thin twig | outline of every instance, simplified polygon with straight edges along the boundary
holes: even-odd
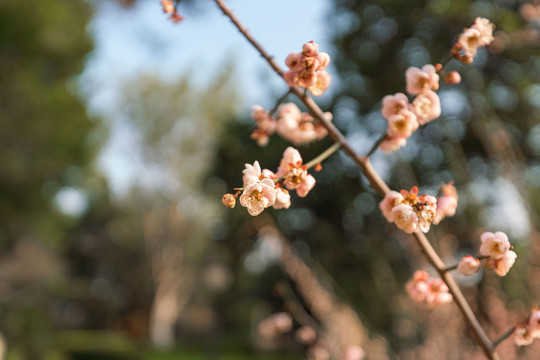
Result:
[[[493,346],[495,347],[497,346],[503,341],[509,337],[514,333],[515,329],[515,327],[513,327],[510,329],[500,337],[497,339],[493,341]]]
[[[499,360],[499,356],[495,351],[492,343],[487,336],[461,291],[450,273],[445,272],[445,266],[441,259],[429,242],[423,233],[418,232],[413,234],[414,237],[429,261],[438,272],[444,282],[446,283],[453,298],[468,323],[477,342],[481,347],[488,358],[492,360]],[[304,96],[304,92],[299,87],[290,87],[292,92],[300,99],[313,115],[327,130],[331,138],[338,143],[345,153],[357,164],[372,186],[383,198],[390,190],[388,186],[373,168],[368,158],[360,155],[354,150],[345,137],[334,125],[326,119],[324,113],[310,96]],[[239,21],[229,8],[225,4],[223,0],[215,0],[216,3],[227,17],[228,17],[247,40],[255,47],[260,54],[269,64],[279,76],[283,78],[283,72],[280,67]]]
[[[316,157],[306,164],[305,165],[308,169],[322,162],[334,153],[340,148],[340,144],[336,142],[322,153]]]
[[[374,144],[366,156],[366,158],[368,158],[376,151],[379,146],[387,137],[387,131],[385,131],[378,139]]]

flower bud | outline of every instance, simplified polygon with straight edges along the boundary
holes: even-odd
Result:
[[[224,194],[222,198],[222,201],[225,206],[229,208],[234,208],[236,204],[236,198],[233,194],[227,193],[228,194]]]
[[[452,71],[446,75],[444,79],[446,83],[451,85],[458,84],[461,82],[461,78],[460,74],[456,71]]]
[[[312,41],[308,42],[303,45],[303,50],[302,52],[304,56],[316,56],[317,54],[319,45]]]
[[[469,255],[462,258],[459,264],[457,269],[459,273],[464,274],[462,275],[470,276],[478,272],[480,268],[481,264],[480,265],[480,260],[474,257]]]

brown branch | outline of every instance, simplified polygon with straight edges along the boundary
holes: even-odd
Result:
[[[492,360],[499,360],[499,355],[495,352],[493,344],[488,338],[460,289],[450,273],[445,272],[445,266],[441,259],[423,233],[418,232],[413,234],[418,244],[422,249],[428,260],[431,264],[438,272],[443,281],[446,283],[453,298],[469,326],[477,342],[481,347],[488,358]],[[354,150],[345,137],[334,125],[326,119],[324,113],[311,97],[305,94],[304,91],[297,87],[290,87],[292,92],[299,98],[318,121],[327,129],[330,136],[333,140],[340,144],[341,149],[357,164],[372,186],[383,198],[390,190],[387,185],[373,168],[368,158],[360,155]],[[216,3],[224,13],[232,22],[246,39],[250,42],[278,75],[283,78],[283,72],[281,68],[256,40],[249,33],[232,12],[225,4],[223,0],[215,0]]]

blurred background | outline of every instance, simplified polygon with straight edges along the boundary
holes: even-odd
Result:
[[[248,136],[255,125],[249,116],[253,103],[270,109],[286,88],[210,1],[182,0],[178,9],[185,19],[176,25],[167,20],[158,0],[1,0],[0,15],[0,359],[60,360],[105,359],[359,359],[363,352],[368,359],[484,359],[454,304],[428,310],[417,307],[402,288],[416,269],[429,268],[413,240],[385,221],[378,209],[379,198],[352,163],[342,154],[331,157],[315,175],[317,184],[307,198],[293,197],[290,210],[268,210],[254,219],[241,207],[225,209],[220,196],[241,185],[243,165],[258,160],[264,168],[276,169],[287,142],[274,136],[267,147],[259,148]],[[496,339],[522,319],[540,299],[540,237],[537,214],[540,209],[540,3],[509,0],[482,1],[454,0],[308,0],[263,2],[230,0],[232,9],[279,63],[311,39],[331,56],[332,86],[318,101],[360,153],[366,153],[387,126],[379,111],[381,97],[404,90],[404,70],[443,60],[456,36],[479,15],[496,23],[496,39],[488,49],[481,50],[470,67],[451,61],[448,69],[460,71],[463,81],[459,86],[441,86],[442,117],[418,131],[398,153],[373,155],[373,165],[394,190],[419,185],[422,193],[436,194],[441,183],[454,180],[460,197],[457,215],[432,228],[429,238],[449,266],[463,255],[476,253],[482,231],[506,231],[519,256],[515,265],[504,279],[489,271],[457,280],[491,339]],[[498,347],[503,359],[538,359],[540,342],[518,349],[509,338]],[[299,148],[305,160],[313,158],[332,143],[328,139]]]

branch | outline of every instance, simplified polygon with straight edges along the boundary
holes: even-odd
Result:
[[[492,360],[499,360],[499,355],[495,352],[493,344],[488,338],[451,274],[445,271],[446,267],[426,237],[423,233],[418,232],[413,234],[418,244],[422,249],[428,260],[431,264],[438,272],[442,280],[446,283],[453,298],[469,326],[477,342],[481,347],[488,358]],[[311,97],[301,89],[293,86],[289,88],[304,104],[312,114],[327,130],[330,136],[340,147],[358,166],[373,188],[383,197],[390,191],[388,185],[384,182],[373,168],[368,158],[360,155],[356,152],[343,135],[334,124],[326,120],[323,112]],[[279,76],[283,78],[283,72],[281,68],[256,40],[250,34],[226,5],[223,0],[215,0],[216,3],[223,12],[232,22],[240,32],[255,48]]]

